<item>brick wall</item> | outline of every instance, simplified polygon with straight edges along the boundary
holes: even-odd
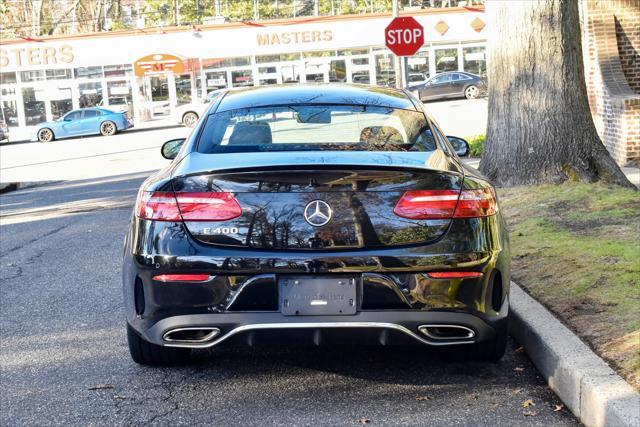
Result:
[[[597,130],[604,144],[617,162],[622,165],[640,164],[640,0],[581,0],[581,19],[586,82],[591,110]]]

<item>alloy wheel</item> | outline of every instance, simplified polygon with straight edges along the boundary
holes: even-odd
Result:
[[[113,135],[115,132],[115,125],[111,122],[104,122],[101,126],[101,133],[104,135]]]
[[[53,134],[51,130],[49,129],[41,129],[38,133],[38,140],[41,142],[48,142],[52,140],[53,138]]]
[[[189,127],[193,127],[197,121],[198,119],[197,115],[192,112],[188,112],[190,113],[186,113],[183,117],[183,122],[184,126]]]
[[[477,97],[478,95],[478,90],[476,86],[470,86],[465,89],[465,97],[468,99],[473,99]]]

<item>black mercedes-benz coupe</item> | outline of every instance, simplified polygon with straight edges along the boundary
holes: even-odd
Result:
[[[480,359],[499,359],[505,351],[508,318],[509,254],[508,237],[493,187],[478,172],[465,166],[458,156],[469,151],[464,140],[445,136],[414,95],[402,90],[352,85],[315,85],[307,86],[275,86],[228,92],[215,100],[186,140],[166,141],[161,153],[173,162],[141,184],[124,247],[123,278],[129,348],[134,361],[147,365],[184,363],[192,350],[232,343],[279,343],[319,345],[356,344],[440,346],[455,346]]]

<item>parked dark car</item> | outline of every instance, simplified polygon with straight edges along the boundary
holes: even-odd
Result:
[[[213,101],[188,138],[167,141],[161,153],[173,162],[144,182],[139,191],[124,246],[123,283],[129,349],[134,362],[151,365],[186,362],[191,350],[238,342],[258,346],[263,343],[326,345],[359,343],[385,345],[455,346],[480,359],[498,359],[504,354],[507,336],[509,277],[509,243],[493,186],[475,170],[466,167],[458,156],[469,153],[465,140],[445,137],[419,101],[406,91],[365,86],[332,84],[307,86],[273,86],[226,92]]]
[[[410,90],[417,92],[420,100],[422,101],[449,98],[464,97],[468,99],[473,99],[486,94],[487,89],[487,85],[485,80],[479,76],[470,73],[457,71],[455,72],[447,72],[436,75],[428,80],[423,84],[410,87]]]
[[[43,142],[49,142],[55,139],[59,139],[68,137],[100,134],[106,136],[111,136],[121,131],[134,127],[129,113],[125,111],[115,111],[105,108],[82,108],[84,109],[73,110],[56,120],[38,124],[32,137],[32,140]]]

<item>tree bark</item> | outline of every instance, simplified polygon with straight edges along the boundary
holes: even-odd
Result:
[[[490,24],[488,74],[489,93],[488,106],[488,120],[485,150],[479,169],[498,186],[508,186],[544,183],[560,183],[570,179],[589,182],[601,181],[633,187],[601,142],[594,125],[588,103],[582,57],[578,4],[577,0],[527,0],[523,1],[489,1],[486,8]]]

